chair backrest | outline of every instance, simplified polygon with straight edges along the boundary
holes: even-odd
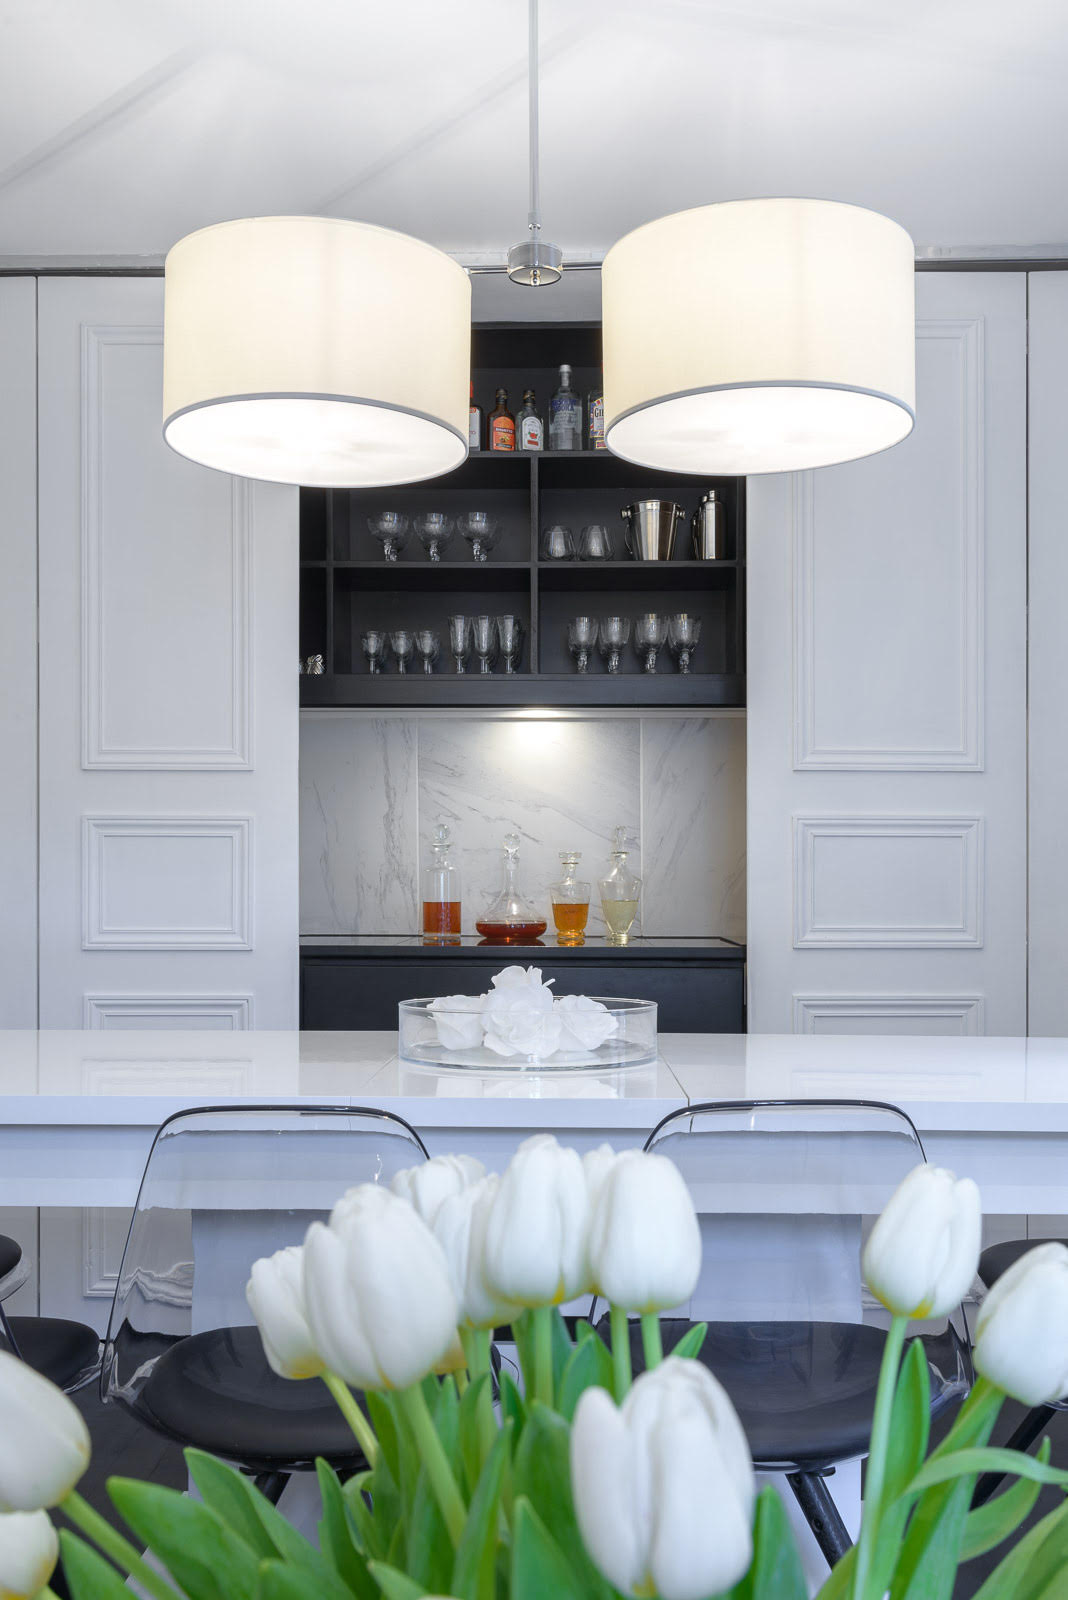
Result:
[[[861,1245],[868,1229],[906,1173],[925,1159],[922,1142],[911,1120],[895,1106],[863,1101],[755,1101],[698,1104],[664,1118],[647,1140],[646,1149],[669,1156],[681,1170],[692,1194],[703,1232],[703,1270],[687,1315],[723,1321],[798,1319],[809,1321],[860,1322],[864,1311],[860,1265]]]
[[[247,1326],[254,1321],[244,1296],[252,1261],[287,1245],[301,1243],[311,1221],[325,1218],[346,1189],[364,1181],[388,1185],[395,1172],[428,1159],[418,1133],[399,1116],[370,1108],[276,1105],[202,1108],[176,1114],[161,1124],[150,1149],[116,1282],[101,1373],[101,1395],[133,1407],[159,1356],[181,1338],[213,1328]]]

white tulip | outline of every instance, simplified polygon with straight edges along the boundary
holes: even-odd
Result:
[[[59,1551],[57,1535],[46,1511],[0,1513],[0,1600],[32,1600],[48,1583],[57,1562]]]
[[[10,1353],[0,1351],[0,1512],[33,1511],[57,1505],[77,1483],[88,1465],[91,1450],[88,1429],[78,1410],[59,1388]]]
[[[523,1142],[502,1177],[491,1209],[486,1230],[484,1273],[490,1293],[528,1308],[567,1301],[587,1289],[586,1237],[588,1222],[588,1196],[582,1161],[575,1150],[561,1147],[551,1135],[539,1134]]]
[[[487,1283],[484,1270],[485,1241],[488,1222],[500,1183],[499,1177],[493,1174],[446,1200],[438,1211],[433,1230],[445,1253],[460,1307],[460,1319],[463,1326],[476,1329],[490,1329],[510,1322],[522,1309],[518,1304],[508,1301],[493,1293]]]
[[[1062,1243],[1050,1241],[1027,1252],[995,1282],[983,1302],[977,1318],[973,1357],[976,1369],[999,1388],[1029,1407],[1068,1397],[1068,1251]]]
[[[441,1246],[410,1204],[376,1184],[366,1184],[349,1191],[334,1208],[329,1226],[313,1222],[304,1241],[303,1298],[312,1338],[327,1368],[354,1387],[374,1390],[407,1388],[443,1363],[453,1349],[459,1311]]]
[[[592,1388],[582,1393],[574,1418],[571,1437],[571,1478],[576,1515],[586,1549],[598,1570],[623,1594],[658,1595],[663,1600],[701,1600],[730,1588],[748,1570],[752,1557],[752,1529],[755,1493],[754,1471],[744,1432],[728,1397],[716,1379],[698,1362],[670,1357],[637,1380],[619,1409],[604,1389]]]
[[[919,1318],[944,1316],[959,1305],[976,1276],[981,1238],[981,1205],[978,1187],[969,1179],[957,1180],[951,1172],[922,1164],[909,1173],[891,1197],[874,1226],[862,1253],[864,1279],[877,1298],[896,1315]]]
[[[390,1191],[409,1202],[427,1225],[432,1228],[438,1211],[446,1199],[463,1191],[466,1187],[479,1181],[486,1174],[483,1163],[470,1155],[442,1155],[396,1173],[390,1183]]]
[[[312,1339],[303,1298],[303,1250],[297,1246],[291,1246],[253,1262],[250,1278],[246,1286],[246,1297],[256,1321],[269,1365],[280,1376],[291,1379],[305,1379],[320,1375],[325,1367]]]
[[[702,1249],[700,1230],[690,1193],[677,1167],[668,1157],[631,1150],[619,1155],[604,1174],[592,1207],[588,1246],[592,1286],[616,1306],[646,1314],[682,1304],[692,1296],[701,1271]]]

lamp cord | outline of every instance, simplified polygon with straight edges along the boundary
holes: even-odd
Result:
[[[534,236],[540,229],[539,116],[538,55],[538,0],[528,0],[528,82],[529,104],[529,197],[528,228]]]

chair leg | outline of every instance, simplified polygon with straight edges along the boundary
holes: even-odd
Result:
[[[805,1517],[828,1564],[832,1569],[851,1546],[852,1541],[831,1495],[824,1476],[818,1473],[796,1472],[787,1475],[787,1481]]]
[[[290,1474],[277,1471],[268,1471],[257,1475],[254,1479],[255,1486],[268,1500],[273,1505],[277,1505],[289,1479]]]
[[[1057,1411],[1051,1406],[1041,1405],[1030,1410],[1023,1419],[1004,1448],[1023,1452],[1027,1452],[1035,1440],[1045,1429]],[[973,1508],[983,1505],[992,1497],[1003,1479],[1004,1474],[993,1472],[982,1475],[978,1480],[971,1504]]]

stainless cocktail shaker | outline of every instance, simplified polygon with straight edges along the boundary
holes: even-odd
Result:
[[[692,517],[691,526],[694,557],[700,560],[726,560],[726,507],[715,490],[709,490],[702,497]]]

